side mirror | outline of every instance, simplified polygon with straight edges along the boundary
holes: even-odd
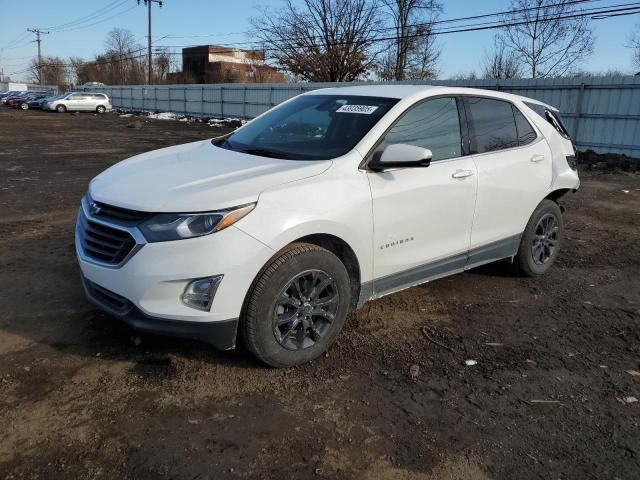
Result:
[[[428,149],[407,144],[393,144],[386,147],[382,153],[375,156],[368,164],[368,168],[373,171],[382,171],[395,168],[406,168],[429,167],[432,157],[432,152]]]

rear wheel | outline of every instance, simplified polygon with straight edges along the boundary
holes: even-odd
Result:
[[[97,107],[96,110],[98,114],[102,114],[105,113],[106,109],[104,106],[101,105]]]
[[[519,272],[528,276],[536,276],[541,275],[549,269],[556,259],[560,249],[561,238],[563,231],[563,221],[561,209],[554,201],[544,199],[536,208],[529,221],[522,236],[518,252],[514,263]]]
[[[56,107],[56,111],[59,113],[65,113],[67,110],[65,106],[63,105],[59,105]]]
[[[244,341],[248,350],[266,364],[276,367],[288,367],[311,361],[326,351],[341,330],[349,310],[351,292],[349,275],[343,263],[332,253],[316,245],[300,243],[294,244],[272,260],[260,273],[249,295],[241,324]]]
[[[22,103],[20,106],[21,109],[23,110],[27,110],[29,109],[29,105],[26,103]]]

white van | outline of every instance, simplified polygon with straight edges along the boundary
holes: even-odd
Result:
[[[71,92],[61,96],[50,102],[48,102],[43,106],[43,110],[50,110],[62,113],[69,111],[88,111],[100,113],[104,113],[112,108],[112,104],[110,99],[106,94],[89,92]]]

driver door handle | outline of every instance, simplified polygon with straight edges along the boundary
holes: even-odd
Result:
[[[536,163],[543,161],[545,157],[543,156],[545,155],[536,154],[531,157],[530,161]]]
[[[457,170],[450,176],[455,179],[460,179],[472,176],[475,173],[471,170]]]

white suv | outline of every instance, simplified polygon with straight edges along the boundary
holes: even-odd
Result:
[[[92,180],[77,219],[76,246],[86,292],[94,303],[140,330],[200,339],[222,349],[234,349],[238,332],[251,353],[271,366],[290,366],[309,361],[326,351],[341,329],[349,312],[372,299],[499,259],[510,259],[520,271],[530,276],[545,273],[557,256],[564,224],[558,198],[579,187],[574,149],[556,109],[535,100],[491,91],[443,87],[405,86],[359,86],[318,90],[295,97],[269,111],[229,135],[141,154],[115,165]]]

